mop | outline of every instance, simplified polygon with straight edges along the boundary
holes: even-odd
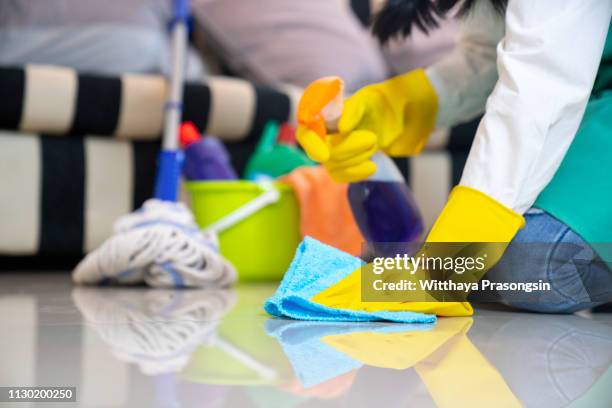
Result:
[[[178,147],[178,132],[182,111],[184,67],[187,42],[187,21],[189,13],[189,0],[175,0],[172,24],[172,53],[170,87],[165,108],[165,118],[162,148],[159,156],[157,178],[155,188],[155,198],[148,200],[141,209],[120,218],[114,225],[114,235],[87,256],[78,264],[73,273],[73,281],[78,284],[97,284],[106,283],[129,284],[144,283],[156,287],[220,287],[229,285],[236,280],[236,272],[233,266],[219,254],[217,235],[214,231],[202,232],[198,227],[191,212],[184,204],[177,202],[179,180],[181,171],[182,153]]]

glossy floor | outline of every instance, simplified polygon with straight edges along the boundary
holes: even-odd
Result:
[[[550,407],[612,407],[612,315],[607,313],[576,316],[553,316],[478,309],[473,318],[440,319],[435,325],[349,324],[306,322],[271,319],[261,309],[262,302],[275,290],[275,285],[252,285],[224,291],[74,288],[65,274],[0,275],[0,386],[55,385],[76,386],[80,406],[179,407],[406,407],[488,407],[511,406]]]

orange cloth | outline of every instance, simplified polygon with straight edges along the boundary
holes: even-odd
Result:
[[[293,188],[300,206],[300,227],[302,236],[309,236],[329,245],[358,257],[361,253],[364,240],[359,230],[351,210],[348,199],[348,184],[341,184],[334,181],[323,166],[314,167],[299,167],[279,180],[286,183]]]

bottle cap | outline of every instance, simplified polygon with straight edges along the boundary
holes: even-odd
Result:
[[[190,145],[199,141],[201,137],[201,135],[198,129],[194,123],[189,121],[187,122],[183,122],[180,127],[179,138],[180,142],[183,147],[187,147]]]
[[[284,123],[281,127],[278,134],[277,143],[281,144],[292,145],[296,145],[295,127],[288,123]]]

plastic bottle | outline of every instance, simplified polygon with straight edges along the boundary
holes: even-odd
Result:
[[[393,161],[381,151],[371,157],[378,167],[376,173],[364,181],[353,183],[349,186],[348,194],[352,212],[362,234],[375,254],[387,256],[411,252],[411,243],[415,243],[420,237],[424,229],[423,221],[420,212],[403,176]],[[343,81],[337,77],[327,77],[313,82],[305,89],[298,107],[298,119],[301,125],[308,127],[324,138],[328,130],[335,131],[343,109]]]
[[[182,124],[180,132],[180,139],[181,143],[185,149],[185,157],[183,165],[183,173],[186,179],[194,181],[199,180],[234,180],[238,178],[236,173],[231,165],[229,155],[223,143],[218,139],[211,136],[201,137],[199,132],[193,123],[187,122]]]
[[[253,154],[249,159],[246,165],[244,178],[248,180],[272,180],[289,173],[299,167],[316,165],[303,152],[296,147],[291,145],[287,140],[283,140],[282,143],[278,143],[277,139],[279,135],[279,124],[273,121],[269,121],[265,126],[260,139]]]
[[[353,214],[362,234],[375,253],[386,256],[409,252],[409,244],[418,241],[424,229],[423,221],[419,209],[405,180],[393,161],[383,153],[379,152],[374,155],[372,159],[377,165],[377,172],[366,180],[350,184],[348,191],[349,200]]]

